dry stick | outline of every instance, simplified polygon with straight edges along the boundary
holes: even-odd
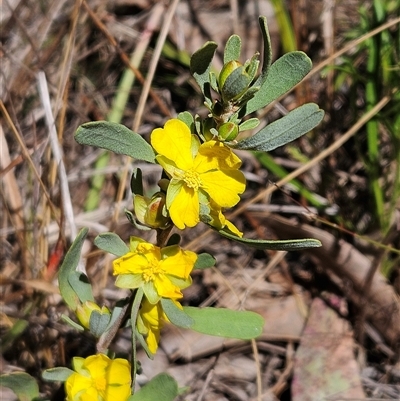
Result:
[[[261,364],[258,351],[257,344],[254,338],[253,340],[252,338],[251,343],[252,349],[254,357],[254,361],[256,366],[256,373],[257,393],[257,401],[262,401],[262,385],[261,368]]]
[[[114,37],[111,35],[106,27],[99,19],[93,11],[91,10],[86,1],[83,1],[83,5],[91,18],[97,27],[101,30],[108,40],[118,53],[121,59],[127,67],[131,69],[134,74],[141,84],[144,84],[144,78],[140,71],[131,64],[128,56],[122,51]],[[149,94],[161,110],[160,111],[165,115],[169,117],[170,113],[168,109],[159,97],[153,92],[155,91],[150,90]]]
[[[72,24],[68,38],[68,40],[64,57],[62,64],[60,76],[61,76],[58,87],[57,94],[54,104],[53,113],[56,118],[58,112],[61,100],[62,100],[65,89],[69,80],[69,73],[71,69],[73,54],[74,47],[76,35],[76,29],[79,15],[79,11],[82,4],[82,0],[76,0],[75,5],[73,9],[71,18],[72,20]],[[64,101],[63,106],[65,110],[66,104]]]
[[[249,200],[239,207],[236,210],[229,214],[228,219],[231,219],[246,210],[249,205],[253,204],[262,199],[266,196],[271,194],[278,189],[303,173],[327,157],[342,146],[347,141],[368,121],[376,114],[390,101],[391,97],[386,95],[381,101],[372,108],[369,112],[365,114],[344,134],[339,138],[330,146],[308,162],[277,182],[274,186],[271,186],[262,191],[253,198]],[[188,244],[185,246],[193,250],[197,249],[196,246],[198,244],[212,232],[212,229],[206,231]]]
[[[13,134],[21,148],[24,157],[30,165],[34,174],[40,185],[45,196],[49,203],[51,209],[54,215],[57,216],[57,212],[53,204],[47,191],[47,189],[42,180],[31,157],[30,153],[25,144],[20,134],[14,124],[2,100],[0,100],[0,107]],[[57,222],[60,227],[59,221],[57,221]]]
[[[51,105],[45,73],[43,71],[39,71],[37,77],[39,92],[42,103],[45,113],[46,121],[49,132],[50,143],[55,161],[58,166],[58,175],[60,183],[60,188],[63,207],[66,220],[68,223],[70,230],[69,236],[72,242],[77,235],[77,230],[74,218],[74,215],[65,166],[63,161],[62,152],[59,142],[54,119],[51,108]],[[86,274],[86,270],[81,260],[77,267],[77,271],[80,271]]]
[[[387,29],[396,24],[400,23],[400,17],[389,21],[357,39],[353,40],[347,45],[338,51],[333,54],[315,67],[311,71],[304,79],[288,92],[289,93],[296,87],[324,68],[329,65],[332,64],[333,60],[337,58],[346,53],[354,47],[370,38],[371,37]]]
[[[150,64],[147,76],[143,86],[143,87],[136,112],[133,128],[134,131],[137,131],[140,125],[146,102],[149,94],[151,90],[151,86],[154,76],[165,41],[169,31],[173,16],[174,16],[179,0],[173,0],[165,17],[163,26],[160,32],[154,52]],[[119,214],[120,209],[119,204],[122,198],[128,173],[128,171],[131,160],[127,159],[121,177],[116,200],[116,206],[113,221],[116,222]]]

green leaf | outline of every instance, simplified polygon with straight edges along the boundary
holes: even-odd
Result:
[[[81,272],[76,271],[71,273],[68,277],[68,281],[71,286],[77,295],[81,303],[88,301],[95,301],[92,292],[92,288],[88,279],[86,275]]]
[[[162,307],[170,322],[176,326],[184,328],[190,328],[194,323],[193,319],[188,316],[184,311],[180,309],[173,303],[171,299],[165,298],[161,298]]]
[[[223,236],[227,238],[244,244],[257,249],[281,250],[290,251],[304,250],[305,249],[318,247],[323,246],[319,240],[307,238],[305,239],[276,240],[258,240],[242,238],[223,230],[217,231]]]
[[[103,121],[95,121],[82,124],[75,133],[75,138],[78,143],[85,145],[93,146],[109,150],[115,153],[129,156],[135,159],[142,160],[152,163],[155,163],[155,154],[151,145],[147,142],[138,134],[132,131],[123,125],[111,122]]]
[[[233,71],[230,74],[226,79],[221,89],[221,93],[225,101],[228,101],[234,99],[243,94],[243,92],[249,85],[251,83],[252,77],[248,74],[243,66],[237,68]]]
[[[215,52],[218,45],[214,42],[209,41],[205,43],[205,45],[194,53],[191,58],[190,63],[190,67],[191,73],[200,87],[200,88],[206,99],[207,104],[211,105],[212,103],[211,93],[210,86],[210,79],[209,75],[211,67],[211,63]]]
[[[270,37],[266,17],[260,15],[259,20],[259,24],[261,29],[263,40],[264,49],[263,54],[263,61],[262,70],[260,75],[254,85],[255,86],[262,86],[266,80],[271,66],[272,56],[272,49]]]
[[[325,112],[319,108],[317,104],[309,103],[295,109],[280,119],[268,125],[253,136],[237,143],[234,148],[248,150],[270,151],[276,148],[284,145],[294,140],[307,133],[318,125],[322,120]]]
[[[239,132],[244,132],[242,131],[250,130],[255,128],[260,124],[260,120],[257,118],[250,118],[239,125]]]
[[[13,372],[13,373],[1,375],[0,378],[0,386],[6,387],[11,389],[17,396],[19,401],[31,401],[39,397],[39,390],[38,385],[36,381],[33,377],[28,374],[24,372]]]
[[[129,252],[129,248],[121,238],[117,234],[110,232],[106,233],[103,233],[99,235],[94,239],[94,243],[98,248],[102,250],[110,253],[116,256],[121,257]]]
[[[240,112],[240,116],[243,117],[247,115],[263,108],[287,92],[304,78],[312,68],[312,64],[310,58],[304,53],[299,51],[287,53],[277,60],[270,66],[267,76],[263,84],[253,98],[249,100]]]
[[[95,337],[99,338],[105,331],[109,323],[111,318],[111,314],[104,314],[100,313],[97,311],[92,311],[89,323],[90,331]]]
[[[143,196],[143,189],[142,172],[140,168],[134,168],[133,171],[131,178],[130,184],[131,190],[134,195],[139,195]]]
[[[209,268],[214,266],[216,262],[216,259],[211,255],[207,253],[200,253],[202,254],[198,254],[198,257],[196,261],[193,269],[204,269]]]
[[[64,367],[55,367],[57,368],[52,368],[44,370],[42,373],[42,378],[47,381],[58,381],[65,382],[68,378],[70,375],[74,373],[74,371],[68,368]]]
[[[154,377],[149,382],[133,395],[129,397],[127,401],[173,401],[179,394],[178,385],[176,381],[171,376],[166,373],[161,373]]]
[[[194,119],[192,115],[187,111],[185,111],[178,114],[177,119],[178,119],[183,122],[190,128],[192,133],[193,133],[194,129]]]
[[[68,316],[64,314],[62,314],[61,317],[61,319],[72,327],[79,331],[84,331],[84,327],[74,321]]]
[[[259,314],[248,311],[235,311],[230,309],[209,307],[205,308],[189,307],[182,307],[185,313],[194,319],[194,325],[189,329],[205,334],[230,338],[242,339],[244,340],[257,338],[261,333],[264,325],[264,320]]]
[[[234,35],[230,36],[226,44],[224,51],[224,58],[223,63],[225,64],[231,61],[240,59],[241,47],[241,38],[237,35]]]
[[[69,307],[74,310],[76,309],[77,305],[87,300],[94,300],[91,290],[90,284],[85,284],[84,287],[86,287],[83,292],[88,294],[84,301],[80,301],[77,291],[74,287],[78,282],[78,290],[81,294],[80,276],[82,273],[75,271],[79,263],[82,247],[88,232],[88,228],[82,228],[68,251],[60,268],[58,277],[60,292],[64,300]]]

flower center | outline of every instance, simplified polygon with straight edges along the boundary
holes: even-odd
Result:
[[[193,170],[188,170],[186,171],[185,171],[183,179],[185,183],[189,188],[193,188],[196,190],[198,190],[199,186],[200,188],[202,184],[199,173]]]
[[[145,282],[154,281],[157,275],[161,275],[164,274],[164,270],[159,265],[158,261],[151,261],[148,266],[147,268],[142,274],[143,279]]]
[[[93,378],[93,385],[99,393],[105,391],[106,387],[106,378],[104,377],[96,377],[98,378]]]

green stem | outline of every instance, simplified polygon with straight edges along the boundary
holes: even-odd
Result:
[[[143,298],[144,293],[142,288],[140,286],[136,292],[132,305],[131,312],[131,317],[132,339],[132,349],[131,364],[132,386],[132,394],[135,390],[135,385],[137,370],[137,364],[136,341],[136,324],[141,302]]]

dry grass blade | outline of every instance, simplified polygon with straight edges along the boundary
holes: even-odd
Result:
[[[365,306],[366,315],[390,345],[395,346],[400,340],[400,304],[399,299],[393,288],[378,271],[371,281],[369,292],[365,294],[365,283],[372,265],[371,260],[351,245],[343,240],[338,240],[331,234],[318,228],[303,224],[295,224],[290,220],[277,216],[265,216],[253,213],[257,217],[267,226],[271,228],[279,237],[301,238],[308,237],[319,239],[322,243],[322,247],[306,251],[317,258],[323,268],[331,271],[341,281],[349,281],[353,289],[347,294],[352,301],[361,308]]]

